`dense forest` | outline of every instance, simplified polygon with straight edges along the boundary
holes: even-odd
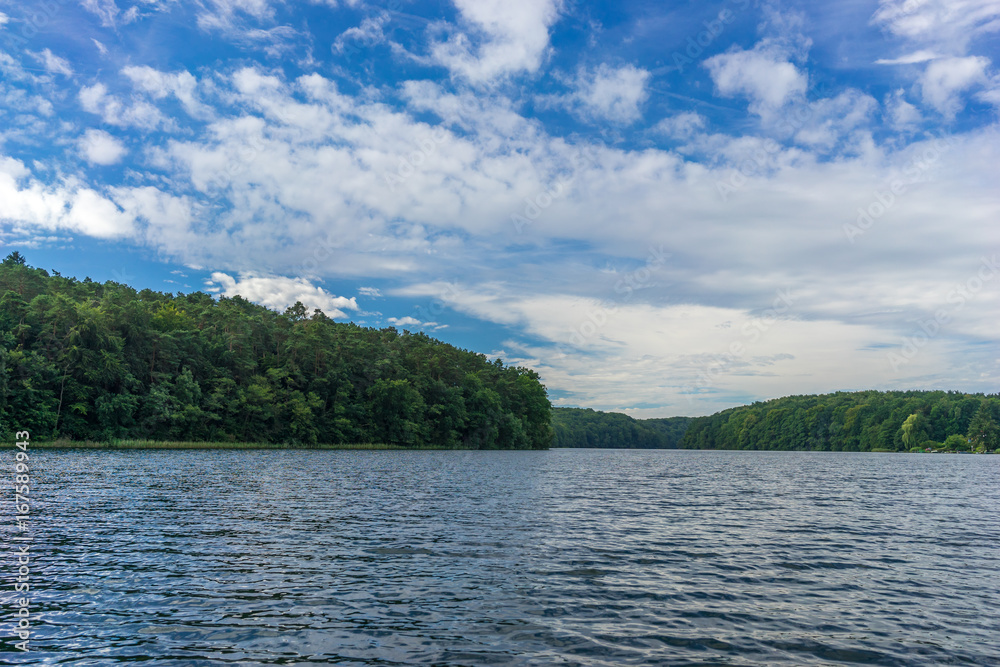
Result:
[[[107,440],[122,439],[275,442],[300,444],[377,443],[475,448],[547,448],[551,443],[550,403],[536,373],[442,343],[423,335],[333,322],[318,309],[311,314],[299,303],[280,314],[237,297],[216,299],[206,293],[174,294],[134,289],[122,284],[69,278],[28,266],[18,253],[11,253],[0,266],[0,438],[25,428],[39,439]]]
[[[574,408],[553,408],[552,413],[552,424],[555,435],[553,447],[606,448],[678,448],[690,420],[686,417],[659,419],[637,420],[625,414]]]
[[[692,421],[681,443],[684,448],[707,449],[809,450],[828,451],[910,451],[941,449],[960,451],[996,451],[1000,446],[1000,396],[937,391],[863,391],[787,397],[730,409]]]

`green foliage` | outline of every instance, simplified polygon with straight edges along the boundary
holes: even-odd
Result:
[[[909,448],[915,447],[924,442],[927,438],[925,430],[925,424],[926,420],[921,413],[915,413],[908,416],[901,426],[901,438],[904,445]]]
[[[39,440],[219,442],[285,443],[310,446],[361,443],[406,447],[545,448],[551,443],[550,403],[535,371],[503,364],[418,334],[335,323],[317,310],[311,316],[300,302],[281,315],[237,297],[214,299],[205,293],[171,295],[109,282],[80,281],[27,266],[22,256],[12,252],[0,266],[0,430],[27,429]]]
[[[937,391],[865,391],[803,396],[792,396],[729,409],[710,416],[693,419],[680,445],[685,448],[710,449],[756,449],[842,451],[899,451],[919,449],[942,442],[949,450],[966,432],[980,450],[990,451],[1000,445],[1000,431],[996,426],[1000,412],[1000,396]]]
[[[554,447],[627,448],[677,448],[690,420],[686,417],[679,417],[660,419],[636,420],[626,414],[601,412],[590,409],[566,408],[553,408],[552,413],[552,423],[555,433]]]
[[[973,451],[992,451],[1000,447],[1000,429],[996,415],[1000,412],[1000,406],[990,403],[983,403],[979,408],[969,426],[967,437]]]
[[[942,444],[942,448],[949,451],[967,451],[970,447],[968,438],[962,435],[957,434],[953,434],[948,436]]]

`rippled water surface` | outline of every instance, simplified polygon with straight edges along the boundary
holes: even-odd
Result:
[[[611,665],[879,664],[883,665],[1000,664],[1000,456],[606,450],[555,450],[546,452],[354,451],[34,451],[34,611],[42,622],[29,655],[14,652],[6,639],[0,663],[98,665],[145,660],[157,665],[275,664],[302,665]],[[8,548],[3,564],[4,635],[9,636],[14,560]],[[10,477],[4,473],[4,498],[11,498]],[[13,529],[3,520],[5,545]]]

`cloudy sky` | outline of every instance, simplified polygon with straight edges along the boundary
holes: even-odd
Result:
[[[782,395],[876,388],[938,388],[997,393],[1000,382],[1000,0],[677,1],[443,0],[193,0],[7,0],[0,2],[0,237],[4,254],[19,249],[35,267],[166,291],[239,295],[280,311],[298,299],[342,321],[419,330],[454,344],[539,370],[556,404],[623,411],[638,417],[707,414],[725,407]]]

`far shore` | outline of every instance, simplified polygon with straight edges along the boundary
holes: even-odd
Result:
[[[468,448],[461,448],[434,446],[412,446],[377,443],[319,444],[312,445],[283,443],[211,442],[151,441],[147,440],[125,440],[105,442],[64,440],[46,441],[33,441],[28,445],[34,449],[93,449],[116,450],[151,449],[226,449],[249,450],[463,450]]]
[[[384,450],[407,451],[480,451],[467,448],[426,445],[422,446],[413,446],[379,443],[313,444],[234,442],[194,442],[142,440],[82,441],[60,439],[53,441],[31,441],[29,446],[34,449],[137,450],[141,449],[160,450]],[[879,449],[863,452],[846,452],[850,453],[935,454],[1000,454],[1000,451],[990,452],[981,452],[938,450],[903,451]],[[699,450],[675,448],[641,448],[635,451],[645,451],[649,449],[672,449],[684,451],[786,451],[790,452],[827,451],[823,450],[759,450],[713,449]],[[611,450],[617,448],[593,448],[553,447],[549,449],[604,449]],[[489,450],[492,451],[543,451],[541,450],[504,450]]]

